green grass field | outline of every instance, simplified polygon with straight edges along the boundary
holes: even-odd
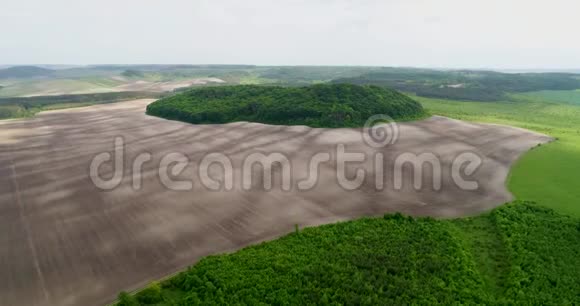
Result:
[[[494,123],[510,125],[524,128],[543,133],[558,138],[556,142],[538,148],[524,155],[522,159],[516,163],[511,172],[508,184],[509,189],[518,199],[535,201],[540,204],[553,208],[560,212],[580,216],[580,104],[576,105],[567,102],[548,100],[552,95],[567,96],[567,94],[550,92],[537,95],[530,93],[511,96],[513,101],[495,102],[470,102],[445,100],[416,97],[430,113],[469,121]],[[574,96],[573,90],[569,95]]]
[[[559,91],[541,91],[525,93],[520,95],[529,99],[541,101],[549,101],[554,102],[569,103],[573,104],[580,105],[580,90],[563,90]]]

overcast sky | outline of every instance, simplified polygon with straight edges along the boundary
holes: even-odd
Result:
[[[466,68],[580,68],[580,40],[577,35],[580,28],[580,1],[569,0],[321,0],[75,0],[0,0],[0,64],[131,64],[150,63],[292,65],[367,65]]]

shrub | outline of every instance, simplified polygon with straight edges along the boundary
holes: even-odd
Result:
[[[115,305],[120,306],[138,306],[139,304],[139,302],[131,295],[126,292],[120,292],[118,296],[118,303]]]
[[[138,296],[137,294],[137,299],[140,303],[145,304],[154,304],[162,301],[163,299],[161,286],[156,282],[153,282],[145,289],[139,292]]]

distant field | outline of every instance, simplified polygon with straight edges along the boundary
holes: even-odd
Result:
[[[60,95],[32,97],[22,97],[0,98],[0,120],[4,119],[30,117],[42,111],[78,107],[99,104],[103,104],[129,100],[145,98],[157,98],[162,96],[162,94],[153,92],[140,92],[132,91],[130,92],[116,92],[70,95]]]
[[[552,92],[539,94],[531,93],[516,96],[517,101],[489,102],[466,102],[415,97],[431,113],[469,121],[498,123],[516,126],[544,133],[559,139],[555,142],[527,153],[513,168],[507,185],[517,198],[524,200],[532,200],[555,209],[561,212],[580,216],[580,190],[579,186],[580,178],[580,105],[558,102],[551,102],[559,99],[547,98],[552,96],[566,97],[575,96],[577,91],[572,91],[567,93],[561,92],[556,93]]]
[[[115,82],[104,79],[98,79],[93,79],[82,80],[64,79],[50,79],[28,80],[13,80],[6,82],[7,86],[0,91],[0,97],[12,97],[36,95],[53,95],[77,93],[81,92],[86,93],[110,92],[114,86],[122,84],[121,83],[115,84]]]
[[[369,67],[317,67],[313,66],[305,67],[279,67],[235,65],[106,65],[104,66],[94,66],[72,67],[68,69],[51,70],[32,66],[23,66],[0,70],[0,97],[14,97],[112,92],[132,90],[143,91],[170,91],[174,89],[205,84],[216,85],[223,82],[230,84],[260,84],[305,85],[327,81],[341,77],[351,77],[377,69]]]
[[[116,91],[124,91],[123,86],[133,87],[138,86],[140,91],[152,91],[151,87],[164,88],[169,86],[180,87],[184,84],[199,85],[195,79],[219,79],[228,84],[274,84],[286,86],[297,86],[328,82],[378,85],[431,98],[451,98],[460,100],[483,101],[500,101],[507,98],[507,93],[514,92],[519,93],[546,90],[562,91],[580,88],[580,76],[566,73],[502,73],[489,71],[459,70],[450,71],[408,68],[349,66],[263,66],[241,65],[105,65],[103,66],[83,66],[54,70],[30,66],[13,67],[9,69],[0,69],[0,86],[7,85],[0,92],[0,96],[23,96],[57,94],[71,94]]]
[[[447,71],[440,71],[424,69],[388,68],[354,77],[335,80],[335,82],[345,82],[357,84],[369,84],[385,86],[424,97],[476,101],[501,101],[509,98],[509,93],[519,93],[546,90],[574,90],[580,88],[580,81],[576,75],[560,73],[547,73],[539,74],[529,73],[507,74],[490,71],[469,71],[465,70]]]
[[[82,94],[115,92],[134,91],[154,91],[158,92],[169,91],[179,88],[189,87],[193,85],[204,85],[208,83],[218,83],[223,81],[216,78],[182,78],[164,79],[155,75],[147,75],[141,78],[109,77],[91,77],[75,79],[38,79],[14,80],[2,81],[5,87],[0,90],[0,97],[25,97],[36,96],[59,95]]]
[[[555,102],[568,103],[580,105],[580,90],[564,90],[562,91],[541,91],[526,93],[521,95],[529,99],[534,99],[538,100]]]

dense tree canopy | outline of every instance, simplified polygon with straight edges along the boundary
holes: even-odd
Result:
[[[323,85],[321,84],[305,87],[238,86],[213,87],[196,89],[162,99],[149,105],[147,109],[148,114],[197,124],[212,123],[223,123],[239,121],[248,121],[272,124],[297,125],[306,125],[314,127],[347,127],[362,126],[369,117],[376,114],[386,114],[395,119],[407,119],[421,117],[424,113],[422,106],[413,100],[395,91],[374,86],[363,86],[344,84]]]
[[[518,203],[499,208],[486,215],[472,218],[452,220],[417,219],[400,215],[386,215],[382,218],[368,218],[302,230],[277,240],[250,247],[230,255],[210,256],[187,270],[161,283],[155,283],[133,296],[121,293],[118,305],[152,305],[246,304],[371,305],[497,304],[504,305],[524,304],[531,305],[572,305],[580,303],[580,258],[580,220],[557,214],[551,210],[528,203]]]

